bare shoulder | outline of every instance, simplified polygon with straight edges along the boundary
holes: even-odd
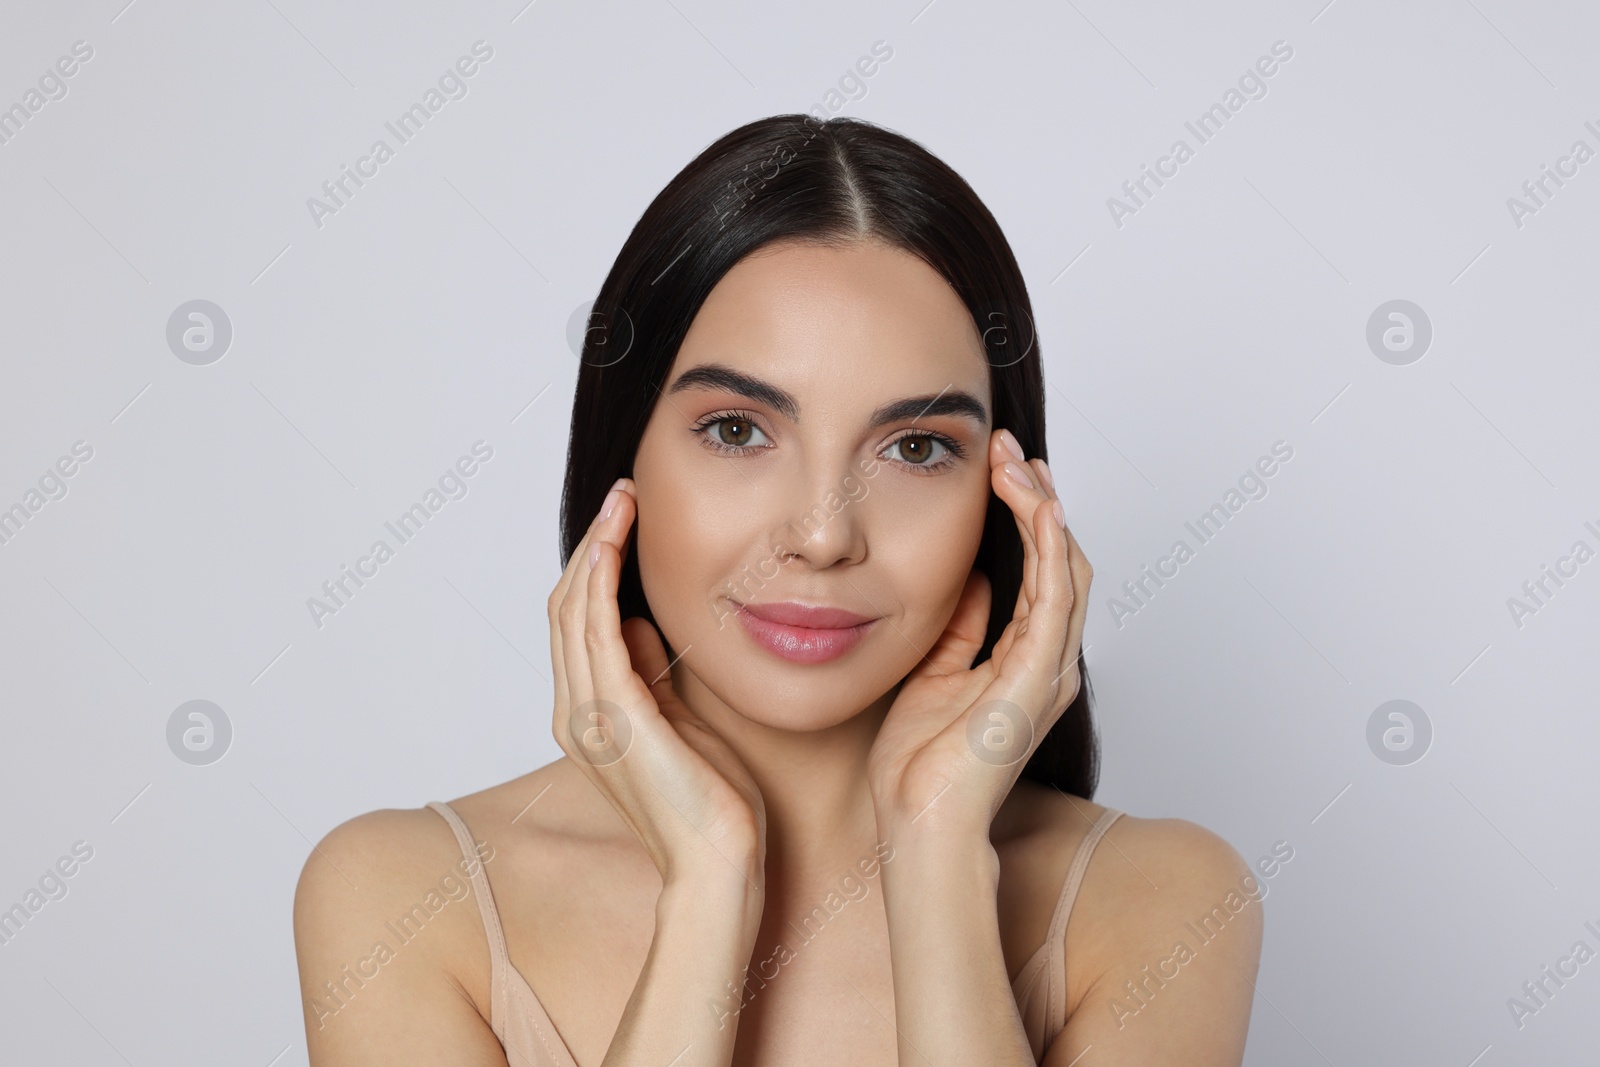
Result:
[[[1106,1064],[1237,1066],[1242,1058],[1264,930],[1263,891],[1248,863],[1228,841],[1206,827],[1182,818],[1145,818],[1125,813],[1110,825],[1088,865],[1067,933],[1068,1023],[1044,1063],[1065,1064],[1091,1044],[1099,1045]]]
[[[362,1062],[383,1052],[388,1060],[425,1062],[436,1052],[439,1062],[503,1065],[505,1056],[485,1019],[489,993],[482,978],[488,971],[487,947],[470,885],[474,868],[492,856],[464,854],[447,822],[432,809],[378,809],[352,818],[330,830],[312,850],[299,876],[293,907],[294,935],[311,1062],[316,1067]]]
[[[450,826],[437,814],[428,808],[375,810],[350,818],[329,831],[312,849],[305,862],[297,888],[297,903],[304,897],[312,901],[328,896],[327,890],[356,889],[369,899],[368,889],[378,889],[405,879],[406,875],[430,866],[428,861],[458,851]],[[366,887],[354,883],[352,873],[369,874]]]
[[[1092,889],[1091,906],[1100,919],[1137,926],[1154,919],[1190,917],[1190,907],[1226,897],[1230,891],[1246,893],[1246,883],[1254,884],[1250,866],[1228,841],[1206,827],[1182,818],[1145,818],[1125,813],[1107,829],[1102,846],[1108,850]]]
[[[389,1061],[505,1065],[505,1054],[491,1029],[490,950],[473,875],[489,887],[512,967],[551,994],[547,1005],[580,1034],[590,1021],[566,990],[579,987],[566,964],[584,959],[604,933],[577,938],[584,951],[573,952],[568,929],[575,921],[600,920],[621,911],[630,921],[604,923],[605,930],[647,940],[653,917],[647,883],[654,870],[626,826],[569,761],[562,758],[517,778],[447,802],[470,839],[465,849],[442,814],[426,807],[369,811],[335,827],[313,848],[302,869],[294,901],[295,938],[312,1067],[371,1062],[381,1050]]]

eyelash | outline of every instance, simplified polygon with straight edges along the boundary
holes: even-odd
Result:
[[[948,436],[930,431],[913,431],[896,438],[885,445],[885,451],[910,438],[928,438],[942,445],[950,454],[941,459],[920,464],[902,460],[893,461],[919,475],[938,473],[954,466],[966,453],[965,447]],[[709,414],[697,422],[690,430],[710,448],[725,454],[741,454],[760,450],[766,446],[736,446],[717,441],[704,431],[724,421],[738,421],[748,423],[765,433],[756,419],[746,412],[726,410]]]

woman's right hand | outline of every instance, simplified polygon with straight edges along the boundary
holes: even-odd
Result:
[[[604,506],[575,550],[548,601],[555,694],[553,733],[559,746],[601,792],[634,831],[666,881],[677,878],[718,877],[736,870],[754,889],[764,889],[766,812],[759,790],[742,761],[712,729],[681,700],[672,685],[664,645],[653,624],[640,617],[621,622],[617,596],[623,556],[637,512],[632,480],[624,478],[608,493],[609,515]]]

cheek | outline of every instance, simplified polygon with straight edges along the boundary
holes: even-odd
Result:
[[[953,612],[981,544],[988,499],[975,489],[970,495],[953,499],[945,498],[935,508],[909,499],[903,502],[883,501],[894,525],[891,530],[879,530],[874,540],[874,553],[885,572],[885,577],[899,593],[908,623],[924,637],[937,637]]]
[[[634,547],[639,561],[641,585],[659,626],[674,648],[684,648],[707,630],[722,626],[721,616],[727,612],[723,597],[738,594],[737,584],[745,574],[751,533],[741,525],[747,520],[737,509],[712,505],[704,492],[685,486],[640,497]]]

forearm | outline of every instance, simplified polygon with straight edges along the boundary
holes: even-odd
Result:
[[[883,883],[891,949],[896,1019],[901,1063],[921,1067],[982,1063],[999,1067],[1036,1067],[1013,994],[1000,941],[997,903],[998,859],[987,837],[968,840],[919,839],[918,835],[879,828],[894,845],[894,862],[883,866]]]
[[[687,878],[665,884],[657,902],[655,932],[645,964],[603,1061],[603,1067],[657,1067],[670,1062],[675,1067],[725,1067],[731,1063],[746,970],[761,920],[765,894],[743,879],[720,874],[707,878]]]

